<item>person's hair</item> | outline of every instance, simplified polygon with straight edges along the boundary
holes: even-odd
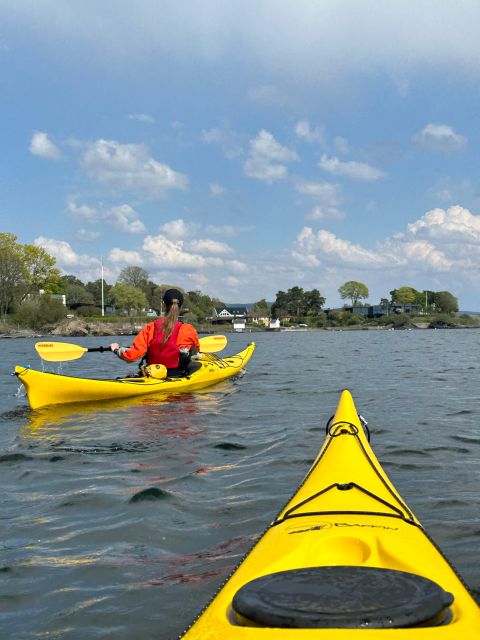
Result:
[[[164,317],[163,323],[164,339],[163,337],[162,347],[166,344],[172,333],[174,326],[178,319],[180,310],[180,303],[178,299],[173,299],[170,304],[166,305],[167,314]]]

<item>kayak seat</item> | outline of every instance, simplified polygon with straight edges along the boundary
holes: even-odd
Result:
[[[418,575],[396,570],[361,566],[329,566],[289,570],[263,576],[247,583],[236,592],[232,602],[232,607],[237,623],[243,626],[256,625],[281,628],[395,628],[435,626],[447,624],[451,619],[450,607],[454,597],[434,582]]]

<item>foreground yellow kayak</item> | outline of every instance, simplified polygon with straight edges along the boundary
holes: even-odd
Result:
[[[335,416],[330,420],[326,439],[304,482],[206,609],[183,636],[189,640],[443,640],[472,640],[480,638],[480,609],[459,576],[425,532],[417,519],[389,480],[372,451],[349,391],[343,391]]]
[[[25,387],[30,407],[35,409],[48,405],[88,401],[110,400],[150,394],[173,394],[181,392],[189,392],[205,388],[242,373],[256,348],[253,341],[243,351],[225,358],[219,358],[213,354],[203,354],[200,368],[188,377],[159,379],[148,377],[129,377],[110,380],[77,378],[53,373],[42,372],[19,366],[15,367],[15,374]]]

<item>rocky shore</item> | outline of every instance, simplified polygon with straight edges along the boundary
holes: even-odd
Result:
[[[62,321],[62,322],[41,332],[29,329],[25,329],[3,326],[0,329],[0,337],[5,338],[40,337],[50,336],[61,337],[102,336],[111,336],[132,335],[136,334],[142,325],[137,325],[128,322],[122,323],[94,322],[88,322],[82,319],[76,318]]]

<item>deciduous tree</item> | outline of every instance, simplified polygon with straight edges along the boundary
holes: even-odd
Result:
[[[356,305],[359,299],[364,299],[368,298],[369,294],[368,287],[364,284],[360,282],[356,281],[348,281],[339,287],[338,291],[342,299],[350,299],[352,306]]]

